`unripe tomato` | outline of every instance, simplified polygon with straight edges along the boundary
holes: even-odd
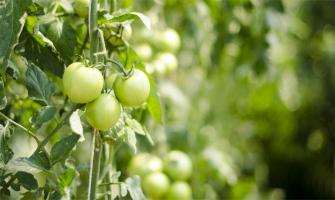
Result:
[[[166,73],[170,73],[176,70],[178,65],[178,62],[174,54],[170,53],[161,53],[157,55],[157,59],[160,60],[161,63],[165,65],[165,71]]]
[[[192,164],[192,162],[188,155],[180,151],[170,151],[164,160],[164,169],[166,172],[172,179],[177,180],[184,180],[188,179],[191,175],[193,169]]]
[[[125,79],[125,78],[120,77],[115,81],[114,86],[115,95],[122,104],[126,106],[139,106],[143,104],[147,99],[149,97],[150,91],[150,83],[148,78],[145,73],[140,70],[136,69],[135,69],[132,75],[129,77]]]
[[[87,103],[97,98],[100,94],[102,90],[103,86],[103,77],[101,73],[98,69],[86,67],[83,63],[75,62],[68,66],[65,70],[63,76],[63,81],[64,91],[66,95],[70,98],[72,102],[77,103]]]
[[[167,51],[174,52],[179,49],[180,45],[180,38],[177,32],[174,30],[170,28],[155,36],[155,45],[159,48]]]
[[[75,0],[74,5],[74,9],[75,11],[80,17],[85,18],[88,16],[89,8],[89,0]]]
[[[105,39],[107,39],[108,42],[114,46],[119,46],[123,45],[123,43],[122,39],[126,41],[129,40],[132,34],[132,29],[130,25],[129,24],[125,25],[118,25],[107,24],[105,29],[103,31]],[[123,30],[121,32],[121,26],[122,26]],[[122,37],[121,35],[122,33]]]
[[[113,127],[118,120],[120,116],[121,112],[121,107],[115,97],[110,94],[101,94],[97,99],[92,102],[88,103],[86,106],[86,113],[85,111],[86,118],[90,125],[95,128],[102,131],[107,131],[108,129]]]
[[[157,172],[162,171],[163,167],[163,164],[160,158],[157,157],[149,154],[147,153],[141,153],[143,154],[139,154],[132,158],[132,159],[129,164],[128,170],[129,174],[134,175],[138,175],[143,178],[146,175],[153,172]]]
[[[155,172],[150,174],[149,174],[144,178],[143,183],[143,188],[146,194],[150,197],[156,199],[154,198],[159,198],[163,196],[167,191],[169,188],[170,182],[168,178],[164,173],[159,172]]]
[[[169,200],[190,200],[192,196],[192,191],[188,183],[181,181],[176,181],[178,182],[174,182],[169,188],[166,199]]]
[[[139,45],[134,47],[134,48],[138,56],[144,61],[146,61],[150,59],[152,55],[152,50],[150,46],[151,45],[146,44],[143,44]]]

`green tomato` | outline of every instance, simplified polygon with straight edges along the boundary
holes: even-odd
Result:
[[[128,170],[129,174],[134,175],[138,175],[143,178],[146,175],[153,172],[158,172],[163,170],[163,164],[160,158],[157,157],[149,154],[147,153],[141,153],[143,154],[139,154],[132,158],[132,159],[129,164]]]
[[[180,151],[170,151],[164,160],[164,169],[166,172],[172,179],[177,180],[186,180],[191,176],[193,168],[191,159],[188,156],[188,155]]]
[[[174,72],[177,68],[178,66],[178,62],[174,54],[170,53],[161,53],[157,55],[157,59],[160,60],[161,63],[165,65],[165,72],[168,73]]]
[[[178,182],[174,182],[170,187],[167,193],[167,195],[166,200],[190,200],[192,196],[192,191],[188,183],[181,181],[176,181]]]
[[[157,48],[172,52],[173,52],[177,51],[180,47],[180,38],[177,32],[174,30],[170,28],[160,33],[158,33],[155,37],[155,44]]]
[[[121,113],[121,107],[115,97],[110,94],[101,94],[97,99],[90,103],[86,104],[86,113],[85,111],[86,118],[90,125],[95,128],[102,131],[106,131],[110,128],[111,128],[115,125],[119,118]]]
[[[146,44],[143,44],[139,45],[134,47],[134,48],[138,56],[144,61],[146,61],[150,59],[152,55],[152,47],[151,49],[150,45]]]
[[[87,103],[97,98],[100,94],[102,90],[104,81],[101,73],[98,69],[86,67],[83,63],[75,62],[70,65],[65,69],[63,77],[63,81],[64,91],[66,95],[70,98],[72,102],[77,103]]]
[[[156,199],[154,198],[159,198],[165,195],[169,188],[170,182],[168,178],[164,173],[160,172],[156,172],[149,174],[144,178],[143,183],[143,188],[146,194],[150,197]]]
[[[97,98],[100,94],[102,90],[103,84],[103,78],[101,73],[98,69],[86,67],[83,63],[75,62],[68,66],[65,70],[63,76],[63,81],[64,91],[74,103],[87,103]],[[82,91],[84,87],[85,91]]]
[[[145,73],[140,70],[136,69],[135,69],[133,74],[129,77],[125,79],[121,77],[116,80],[114,86],[115,95],[122,104],[126,106],[139,106],[143,104],[147,99],[149,97],[150,91],[150,83],[148,78]]]
[[[80,17],[85,18],[88,16],[89,8],[89,0],[75,0],[74,5],[74,9],[75,11]]]

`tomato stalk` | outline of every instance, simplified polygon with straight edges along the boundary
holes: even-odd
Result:
[[[87,199],[90,200],[95,200],[96,198],[96,192],[97,184],[99,176],[100,165],[101,151],[101,147],[102,147],[100,135],[98,130],[94,128],[93,133],[92,150],[91,154],[90,169],[89,178],[88,195]],[[90,63],[93,64],[97,64],[97,59],[95,55],[98,51],[99,45],[98,31],[97,20],[97,12],[98,0],[90,0],[89,11],[89,28],[90,50]]]

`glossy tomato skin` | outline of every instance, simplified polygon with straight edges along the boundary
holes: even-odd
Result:
[[[145,73],[140,70],[136,69],[135,69],[133,74],[129,77],[125,79],[125,78],[120,77],[115,81],[114,86],[115,95],[122,104],[126,106],[139,106],[143,104],[147,99],[149,97],[150,91],[150,83],[148,78]]]
[[[168,178],[164,173],[160,172],[153,172],[155,173],[151,173],[146,176],[143,181],[143,188],[146,194],[150,197],[154,199],[160,198],[161,197],[165,195],[169,188],[170,182]]]
[[[132,29],[130,25],[126,25],[122,26],[123,31],[121,33],[121,25],[113,25],[107,24],[106,28],[103,31],[105,39],[107,39],[108,42],[114,46],[120,46],[124,44],[124,43],[122,40],[122,39],[126,41],[129,40],[132,34]],[[121,35],[122,33],[122,37]]]
[[[104,81],[101,73],[98,69],[86,67],[85,65],[79,62],[75,62],[68,66],[65,70],[63,75],[63,79],[64,93],[69,97],[72,102],[77,103],[87,103],[92,101],[97,98],[100,94],[102,90]]]
[[[155,172],[159,172],[163,170],[163,163],[160,158],[157,157],[153,155],[151,155],[147,153],[141,153],[132,158],[129,164],[128,170],[129,174],[134,175],[138,175],[143,178],[144,177],[148,174]]]
[[[80,17],[85,18],[88,16],[89,8],[89,0],[75,0],[74,5],[74,9],[75,11]]]
[[[170,151],[164,160],[164,169],[166,172],[172,179],[177,180],[186,180],[191,176],[193,168],[191,159],[188,156],[188,155],[180,151]]]
[[[170,185],[169,190],[168,189],[166,200],[190,200],[192,196],[192,192],[191,188],[188,183],[181,181],[177,181]]]
[[[115,97],[110,94],[102,94],[95,100],[87,104],[86,107],[85,115],[87,120],[91,126],[97,129],[102,131],[106,131],[110,128],[111,128],[115,125],[119,118],[121,113],[121,107]]]

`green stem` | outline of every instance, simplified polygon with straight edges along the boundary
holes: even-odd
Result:
[[[30,135],[32,137],[33,137],[37,144],[40,145],[40,143],[41,143],[36,135],[28,129],[20,124],[11,119],[1,112],[0,111],[0,116],[4,118],[14,125],[20,128]]]
[[[92,142],[93,148],[92,146],[91,161],[90,168],[89,181],[88,196],[88,200],[95,200],[96,198],[96,191],[100,168],[101,148],[101,142],[99,137],[99,131],[96,130],[98,129],[94,129],[93,134],[93,138]]]
[[[97,13],[97,8],[98,4],[97,0],[90,0],[89,13],[89,29],[90,47],[90,62],[94,64],[96,63],[95,53],[98,52],[99,43],[98,39],[98,35],[97,18],[98,18]]]
[[[76,105],[78,106],[75,106],[71,109],[70,110],[68,113],[66,113],[62,119],[57,125],[43,141],[39,144],[39,148],[44,147],[57,132],[59,129],[63,127],[63,126],[67,121],[71,115],[74,111],[81,107],[81,105]]]
[[[105,161],[106,160],[105,166],[109,167],[107,168],[108,171],[105,178],[104,177],[104,181],[108,183],[112,181],[111,180],[110,173],[112,168],[109,163],[112,163],[110,162],[112,155],[112,149],[113,147],[106,143],[107,144],[104,144]],[[106,195],[105,199],[110,200],[112,200],[112,190],[111,185],[105,185],[106,194],[107,193],[111,195]]]

